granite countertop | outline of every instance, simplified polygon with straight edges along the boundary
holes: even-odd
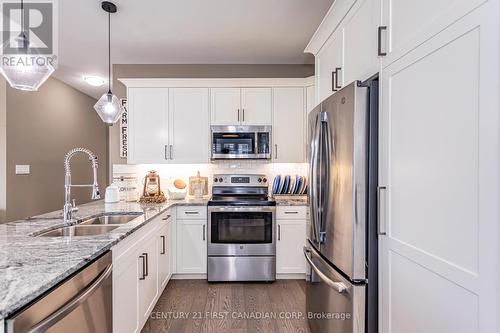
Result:
[[[32,235],[47,230],[65,226],[62,217],[62,212],[58,211],[22,220],[4,224],[0,224],[0,320],[5,319],[23,307],[108,250],[114,245],[169,208],[178,205],[206,205],[209,199],[188,199],[184,200],[171,200],[161,204],[118,203],[110,204],[105,204],[102,200],[78,206],[79,210],[74,215],[75,221],[70,224],[75,224],[80,220],[106,213],[144,213],[131,221],[103,235],[76,237],[33,237]]]

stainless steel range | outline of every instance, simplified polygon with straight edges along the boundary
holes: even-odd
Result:
[[[265,175],[215,175],[212,190],[212,197],[208,204],[208,281],[274,281],[276,277],[276,229],[275,218],[276,204],[274,200],[268,197],[268,181]]]

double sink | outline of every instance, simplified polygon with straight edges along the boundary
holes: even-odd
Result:
[[[80,222],[77,225],[62,227],[40,233],[35,237],[56,237],[79,236],[89,236],[105,234],[112,230],[117,228],[122,225],[128,223],[144,213],[128,213],[126,214],[105,214],[87,219]]]

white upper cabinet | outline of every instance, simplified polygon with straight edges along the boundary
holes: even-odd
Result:
[[[243,125],[272,125],[272,88],[241,88],[241,113],[240,120]]]
[[[166,157],[168,141],[168,88],[128,88],[128,112],[129,122],[128,126],[129,136],[129,150],[128,163],[167,163],[168,161]]]
[[[171,163],[207,163],[209,159],[209,92],[208,88],[169,88],[169,122],[170,126],[169,131],[169,158]]]
[[[128,163],[208,163],[209,153],[209,95],[208,88],[140,88],[128,88],[129,136],[129,152]],[[195,134],[197,139],[192,139]]]
[[[347,85],[357,80],[366,80],[378,72],[380,64],[378,56],[377,41],[377,29],[379,22],[378,15],[373,15],[380,12],[380,0],[358,0],[343,21],[344,51],[344,65],[339,75],[343,81],[343,85]]]
[[[211,88],[211,125],[234,125],[240,123],[241,113],[241,99],[240,88]]]
[[[343,66],[344,61],[343,54],[343,35],[342,30],[337,30],[320,50],[316,57],[316,69],[317,77],[316,86],[318,101],[321,102],[343,86]]]
[[[382,0],[382,15],[381,26],[387,30],[381,30],[381,35],[382,51],[388,54],[382,58],[383,67],[385,67],[442,30],[482,3],[487,2],[484,0],[423,0],[419,1],[409,0]]]
[[[304,87],[284,87],[282,88],[273,88],[273,102],[274,106],[273,123],[273,140],[274,146],[273,155],[273,161],[283,163],[303,163],[305,160],[305,112],[304,91]]]
[[[271,125],[272,121],[272,88],[211,88],[211,101],[212,125]]]

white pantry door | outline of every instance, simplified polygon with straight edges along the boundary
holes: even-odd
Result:
[[[498,1],[488,1],[403,57],[389,65],[381,74],[380,147],[380,186],[387,186],[387,191],[381,191],[380,231],[387,234],[380,237],[380,331],[384,333],[484,333],[497,332],[498,304],[499,160],[499,102]]]

